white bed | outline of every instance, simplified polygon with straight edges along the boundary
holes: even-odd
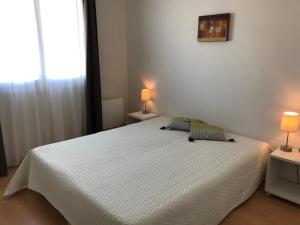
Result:
[[[255,140],[232,134],[226,136],[236,139],[237,143],[232,143],[205,141],[188,142],[188,133],[175,131],[162,130],[158,128],[167,124],[171,118],[165,117],[160,117],[148,121],[96,134],[37,148],[31,151],[27,156],[11,181],[5,193],[8,196],[27,187],[42,194],[72,225],[203,225],[216,225],[233,209],[250,197],[259,185],[264,175],[267,158],[270,148],[268,144]]]

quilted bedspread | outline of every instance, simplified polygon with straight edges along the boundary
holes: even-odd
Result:
[[[205,141],[188,142],[188,133],[176,131],[160,130],[160,127],[168,124],[170,118],[161,116],[155,119],[96,134],[33,149],[26,157],[8,186],[4,196],[8,196],[24,188],[28,188],[41,194],[73,225],[216,225],[232,210],[252,195],[259,185],[264,175],[268,155],[270,148],[268,144],[241,136],[227,133],[227,138],[233,138],[238,142],[232,143]]]

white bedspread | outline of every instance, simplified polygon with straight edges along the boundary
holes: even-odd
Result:
[[[258,187],[264,174],[269,147],[266,143],[240,136],[231,134],[226,135],[236,139],[237,143],[230,143],[207,141],[188,142],[188,133],[175,131],[159,130],[161,126],[167,125],[170,119],[166,117],[160,117],[148,121],[97,134],[37,148],[31,151],[20,166],[5,193],[6,197],[26,187],[42,194],[53,206],[59,210],[72,225],[199,225],[216,225],[234,208],[247,199]]]

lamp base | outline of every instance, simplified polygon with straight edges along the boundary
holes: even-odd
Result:
[[[145,114],[149,114],[149,111],[143,110],[142,113]]]
[[[282,145],[280,149],[285,152],[292,152],[293,148],[293,147],[286,145]]]

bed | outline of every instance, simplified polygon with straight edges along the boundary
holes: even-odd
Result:
[[[234,134],[226,133],[227,138],[233,138],[238,142],[234,143],[204,141],[188,142],[188,133],[178,131],[160,130],[159,128],[169,123],[170,118],[162,116],[155,119],[67,141],[44,146],[31,150],[22,163],[7,188],[5,195],[7,197],[22,189],[27,188],[42,194],[72,225],[217,225],[233,209],[250,197],[260,184],[264,176],[270,146],[266,143]]]

